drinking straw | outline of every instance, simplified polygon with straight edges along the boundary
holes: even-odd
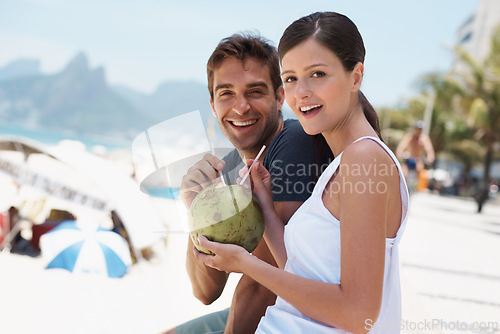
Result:
[[[225,181],[224,176],[222,172],[219,172],[221,181],[224,186],[228,186],[227,185]],[[212,155],[216,156],[215,155],[215,148],[213,143],[210,143],[211,151]]]
[[[240,185],[242,185],[250,173],[251,169],[255,163],[260,157],[266,147],[264,144],[263,146],[259,152],[250,166],[248,170],[240,182]]]
[[[220,172],[220,176],[222,184],[225,186],[227,186],[226,182],[225,181],[224,176],[222,172]]]

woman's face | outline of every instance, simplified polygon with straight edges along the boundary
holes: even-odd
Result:
[[[355,99],[361,83],[363,67],[359,62],[353,71],[348,72],[344,69],[340,60],[332,51],[311,38],[295,46],[282,57],[282,77],[285,89],[285,96],[287,103],[294,112],[306,132],[311,135],[321,133],[332,129],[344,119],[352,107],[352,103]]]

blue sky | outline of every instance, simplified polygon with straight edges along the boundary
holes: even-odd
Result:
[[[337,11],[350,17],[356,24],[364,39],[367,50],[364,81],[362,89],[375,106],[393,106],[405,98],[417,94],[415,81],[426,72],[449,70],[453,58],[449,47],[454,44],[458,28],[476,9],[479,0],[307,0],[269,1],[257,0],[249,2],[223,1],[97,0],[0,0],[0,67],[17,58],[40,59],[44,73],[52,73],[59,70],[80,51],[86,52],[92,67],[104,66],[108,81],[113,84],[123,84],[147,93],[152,92],[160,82],[171,80],[206,82],[205,62],[219,40],[237,31],[258,31],[277,45],[282,32],[294,20],[315,11]]]

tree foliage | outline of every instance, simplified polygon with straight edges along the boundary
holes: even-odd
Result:
[[[434,133],[431,137],[434,143],[439,143],[438,137],[441,136],[446,144],[441,149],[446,150],[464,163],[467,170],[480,156],[484,163],[484,182],[489,182],[491,165],[495,156],[495,143],[500,140],[500,25],[493,35],[490,52],[484,59],[477,59],[463,48],[459,46],[454,48],[457,61],[455,66],[450,72],[442,74],[432,74],[425,76],[423,82],[436,92],[436,98],[433,116],[433,129]]]

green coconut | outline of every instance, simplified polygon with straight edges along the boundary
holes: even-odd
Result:
[[[198,236],[202,235],[213,241],[239,245],[245,248],[248,252],[252,252],[257,246],[262,238],[264,230],[264,220],[261,207],[257,199],[250,190],[240,185],[230,185],[226,186],[221,183],[216,183],[206,188],[196,196],[188,212],[188,223],[190,236],[196,248],[201,252],[208,254],[214,254],[208,250],[201,247],[198,241]]]

